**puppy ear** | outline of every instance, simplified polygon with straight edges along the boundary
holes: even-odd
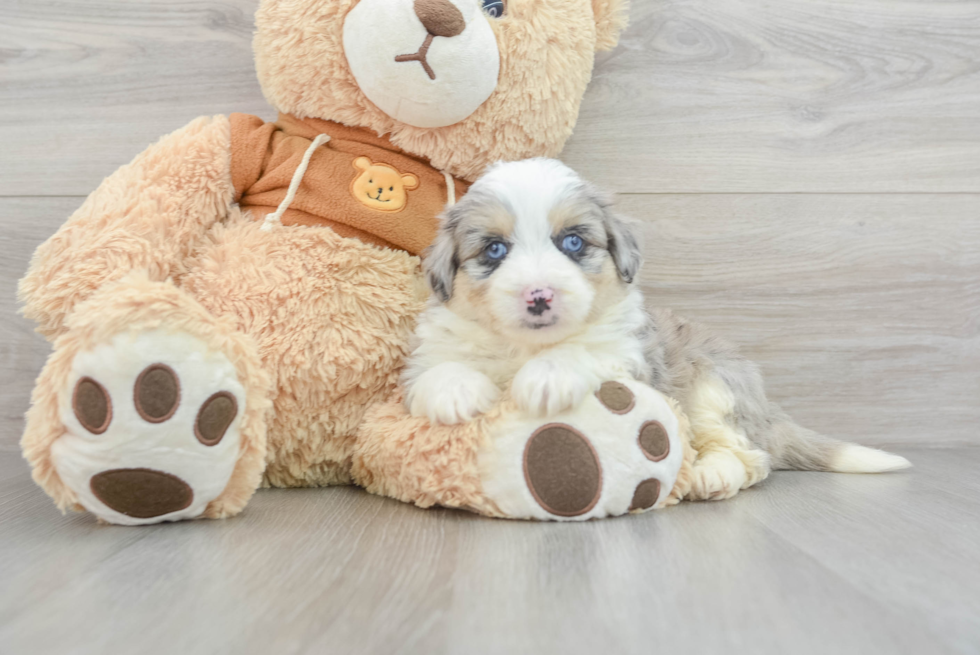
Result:
[[[453,282],[459,267],[459,261],[456,253],[455,234],[456,222],[449,211],[440,216],[440,227],[434,242],[425,252],[423,259],[423,269],[430,287],[443,303],[448,302],[452,296],[453,290]]]
[[[605,51],[613,49],[618,43],[620,34],[628,22],[629,0],[592,0],[593,11],[596,24],[597,36],[596,51]]]
[[[613,212],[611,200],[600,195],[595,198],[602,211],[603,222],[607,235],[607,248],[611,255],[621,278],[627,283],[632,283],[642,263],[642,248],[638,226],[636,222],[622,217]]]

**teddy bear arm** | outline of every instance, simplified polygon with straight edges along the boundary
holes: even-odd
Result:
[[[228,216],[234,193],[231,176],[231,131],[227,116],[201,117],[163,138],[105,179],[58,231],[37,249],[18,289],[25,316],[38,322],[40,332],[51,340],[65,331],[65,321],[75,306],[104,285],[136,270],[143,270],[155,281],[182,275],[185,261],[202,241],[213,224]]]

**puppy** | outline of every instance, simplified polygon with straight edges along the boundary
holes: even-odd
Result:
[[[463,423],[490,409],[505,389],[524,411],[546,417],[576,405],[608,379],[627,376],[649,384],[679,402],[691,421],[693,446],[698,453],[691,499],[724,499],[764,479],[773,468],[871,472],[894,470],[911,465],[899,456],[830,439],[796,425],[765,394],[758,367],[739,355],[734,347],[666,310],[648,310],[634,281],[642,261],[636,226],[613,214],[610,201],[559,161],[540,158],[495,165],[470,188],[464,199],[443,214],[439,234],[424,258],[424,268],[434,295],[419,320],[414,350],[403,373],[409,412],[443,424]]]

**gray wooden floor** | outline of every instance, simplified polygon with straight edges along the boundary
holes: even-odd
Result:
[[[917,464],[911,471],[883,476],[780,472],[759,487],[722,503],[683,504],[668,510],[580,525],[507,522],[446,510],[421,510],[351,488],[319,490],[261,490],[240,518],[136,528],[98,525],[89,515],[61,516],[29,479],[25,464],[10,453],[0,453],[0,581],[0,648],[5,654],[76,653],[535,653],[929,653],[976,653],[980,648],[980,482],[980,448],[899,450]]]
[[[738,652],[765,653],[980,652],[980,344],[980,0],[633,0],[632,24],[617,50],[601,55],[575,132],[562,157],[586,176],[618,193],[622,210],[645,224],[647,262],[640,281],[652,303],[669,306],[731,338],[762,366],[771,395],[807,426],[863,443],[896,447],[917,465],[909,472],[881,477],[783,473],[727,503],[685,505],[655,514],[573,526],[508,523],[440,510],[422,511],[349,489],[260,492],[240,519],[134,529],[99,526],[86,516],[61,517],[31,481],[16,447],[32,384],[49,348],[16,313],[14,289],[33,249],[57,228],[99,181],[156,139],[199,115],[240,111],[273,117],[255,80],[250,51],[251,16],[258,0],[0,0],[0,345],[0,653],[86,652],[453,653]]]

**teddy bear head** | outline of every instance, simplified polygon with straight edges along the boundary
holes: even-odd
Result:
[[[428,158],[434,167],[471,180],[493,161],[557,155],[572,131],[584,92],[591,76],[595,52],[614,47],[626,20],[626,0],[263,0],[256,15],[255,56],[260,83],[268,100],[280,111],[303,118],[318,118],[371,129],[405,151]]]

